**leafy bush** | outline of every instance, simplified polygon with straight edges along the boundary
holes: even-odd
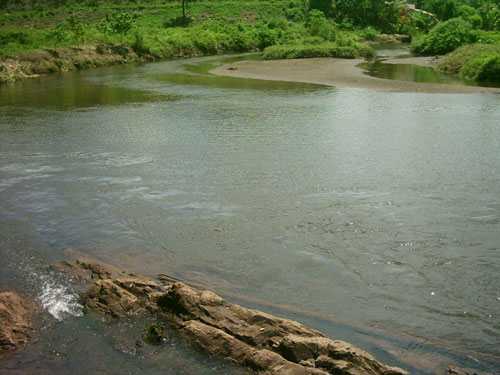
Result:
[[[371,41],[375,40],[375,39],[380,33],[379,31],[372,27],[368,26],[369,27],[366,27],[359,32],[358,33],[362,40]]]
[[[4,46],[10,43],[17,43],[26,46],[32,44],[33,40],[32,36],[28,32],[19,30],[0,30],[0,46]]]
[[[335,26],[327,20],[323,13],[324,12],[314,9],[309,12],[307,21],[306,26],[309,32],[313,36],[317,36],[321,37],[326,40],[330,41],[334,41],[336,37],[337,32]]]
[[[476,38],[473,33],[472,25],[461,18],[454,18],[447,21],[437,24],[429,33],[418,38],[411,45],[410,49],[413,53],[421,55],[427,55],[444,54],[450,52],[463,45],[474,43]]]
[[[474,29],[476,29],[480,28],[482,23],[482,19],[477,10],[474,8],[470,6],[466,5],[461,5],[458,9],[458,13],[459,17],[460,17],[471,24]]]
[[[69,39],[69,33],[67,25],[63,23],[59,23],[55,28],[47,30],[46,35],[47,39],[53,41],[54,51],[57,51],[57,46],[66,41]]]
[[[172,27],[185,27],[192,23],[193,22],[193,18],[188,16],[178,16],[169,19],[163,22],[163,27],[167,28]]]
[[[483,59],[476,72],[473,77],[473,79],[479,82],[500,82],[500,54],[495,56],[491,56]]]
[[[197,34],[194,39],[194,44],[196,48],[205,54],[212,53],[216,53],[218,50],[218,44],[217,39],[214,33],[206,32],[202,34]]]
[[[122,36],[129,32],[134,26],[134,20],[130,13],[124,12],[122,13],[115,13],[110,16],[106,15],[105,19],[102,20],[97,24],[98,30],[105,34],[121,34]]]
[[[263,59],[269,60],[284,59],[310,58],[329,57],[344,58],[351,59],[364,57],[367,58],[372,58],[375,54],[373,49],[367,45],[356,43],[351,46],[340,46],[335,43],[321,43],[323,44],[311,45],[295,45],[273,46],[265,49],[263,55]]]

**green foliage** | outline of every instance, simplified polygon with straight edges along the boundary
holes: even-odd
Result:
[[[9,27],[10,28],[0,28],[0,56],[7,56],[20,51],[24,51],[33,49],[39,46],[45,39],[45,35],[35,30],[23,28],[22,29]]]
[[[134,26],[134,20],[131,15],[127,12],[120,13],[115,13],[110,16],[106,15],[104,19],[99,22],[97,26],[100,31],[105,34],[119,34],[123,36],[131,30]]]
[[[366,45],[356,43],[350,46],[340,46],[336,43],[327,42],[322,44],[310,45],[301,44],[299,45],[293,45],[273,46],[265,49],[263,55],[263,59],[269,60],[284,59],[309,58],[330,57],[354,59],[363,57],[368,58],[372,58],[375,54],[373,49]]]
[[[3,29],[0,32],[0,46],[4,47],[5,46],[12,43],[16,43],[22,45],[28,46],[33,43],[33,39],[31,34],[25,31],[14,29],[15,30]]]
[[[202,52],[204,54],[212,54],[216,53],[219,49],[219,47],[216,34],[211,32],[207,32],[205,33],[196,35],[194,39],[194,44],[195,48]]]
[[[85,40],[85,27],[82,23],[80,19],[79,19],[73,15],[71,15],[67,20],[68,28],[71,33],[72,33],[73,39],[78,46],[80,46]]]
[[[64,42],[68,40],[70,36],[69,33],[67,25],[63,23],[59,23],[55,28],[49,29],[46,33],[46,35],[47,39],[53,41],[54,51],[57,52],[57,46]]]
[[[444,57],[437,68],[442,72],[460,76],[464,78],[480,82],[487,82],[496,83],[500,82],[500,44],[475,44],[462,47]]]
[[[349,25],[360,27],[372,26],[380,30],[385,33],[395,32],[399,29],[401,22],[399,15],[399,10],[403,3],[398,1],[370,0],[337,0],[332,2],[333,6],[330,13],[343,29]]]
[[[436,14],[439,20],[444,21],[454,18],[458,17],[459,5],[460,5],[459,0],[424,0],[420,5],[421,8]]]
[[[454,18],[438,24],[426,35],[424,35],[414,40],[410,48],[411,52],[421,55],[427,55],[444,54],[450,52],[463,45],[474,43],[476,39],[473,32],[472,25],[461,18]]]
[[[314,9],[309,12],[307,21],[306,26],[309,32],[313,36],[318,36],[328,41],[334,41],[336,37],[336,28],[331,22],[326,19],[325,15],[321,11]]]
[[[291,1],[290,2],[285,10],[285,16],[289,21],[298,22],[302,22],[305,20],[306,8],[304,2],[300,1],[301,0]]]
[[[333,2],[330,0],[310,0],[309,2],[309,6],[310,10],[317,10],[321,12],[326,15],[330,15],[332,11]]]
[[[466,5],[461,5],[458,10],[458,15],[463,19],[471,24],[474,29],[476,29],[481,28],[482,20],[481,16],[479,14],[476,9],[470,6]]]
[[[169,27],[185,27],[192,23],[193,22],[193,18],[192,17],[184,16],[177,16],[164,21],[163,26],[164,27],[168,28]]]
[[[374,41],[377,36],[380,35],[380,32],[374,28],[370,26],[368,26],[358,32],[357,34],[360,38],[361,39],[367,41]]]

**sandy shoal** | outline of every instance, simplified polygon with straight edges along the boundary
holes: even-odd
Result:
[[[313,58],[311,59],[271,60],[253,61],[244,61],[223,65],[210,72],[214,74],[224,76],[268,80],[303,82],[308,83],[320,84],[329,86],[358,88],[389,92],[451,93],[473,94],[478,93],[500,93],[500,88],[494,88],[473,86],[412,82],[376,78],[364,74],[362,69],[356,66],[365,61],[360,59]],[[427,66],[432,66],[436,63],[430,58],[411,58],[407,59],[391,59],[388,63],[406,63]]]

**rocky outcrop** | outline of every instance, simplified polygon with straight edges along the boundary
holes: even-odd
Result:
[[[168,290],[157,299],[160,316],[175,325],[181,335],[195,347],[212,355],[229,359],[262,373],[295,375],[304,374],[344,374],[348,375],[405,374],[403,370],[383,365],[367,353],[345,342],[327,338],[321,333],[290,320],[280,318],[258,311],[245,308],[228,302],[210,291],[199,291],[178,281],[170,286]]]
[[[161,293],[161,284],[130,272],[119,271],[111,266],[102,264],[92,259],[82,257],[75,260],[75,263],[63,262],[53,267],[56,269],[71,274],[77,279],[76,289],[81,292],[80,301],[87,311],[99,312],[116,318],[127,315],[156,315],[158,308],[155,300]]]
[[[162,274],[161,284],[134,274],[120,271],[87,258],[78,258],[75,263],[63,263],[56,268],[75,275],[81,286],[86,285],[86,291],[82,292],[81,301],[87,311],[98,311],[109,316],[116,317],[135,315],[152,315],[174,327],[180,335],[195,348],[211,355],[242,365],[260,374],[279,375],[401,375],[408,373],[401,369],[384,365],[367,353],[345,342],[328,338],[318,331],[308,328],[297,322],[280,318],[255,310],[248,309],[228,302],[211,291],[198,289]]]
[[[33,335],[33,327],[30,322],[32,315],[37,311],[38,307],[37,303],[28,299],[20,297],[16,292],[5,291],[7,292],[0,292],[0,356],[9,351],[18,349],[27,343]]]

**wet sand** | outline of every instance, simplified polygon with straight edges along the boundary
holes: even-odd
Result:
[[[376,78],[364,74],[362,69],[356,66],[365,61],[361,59],[312,58],[312,59],[269,60],[259,61],[243,61],[221,66],[210,72],[214,74],[224,76],[268,80],[288,81],[312,83],[330,86],[360,88],[388,92],[455,93],[471,94],[480,93],[500,93],[500,88],[483,87],[401,81]],[[426,66],[433,66],[436,62],[433,57],[418,58],[391,59],[384,62],[416,64]]]

